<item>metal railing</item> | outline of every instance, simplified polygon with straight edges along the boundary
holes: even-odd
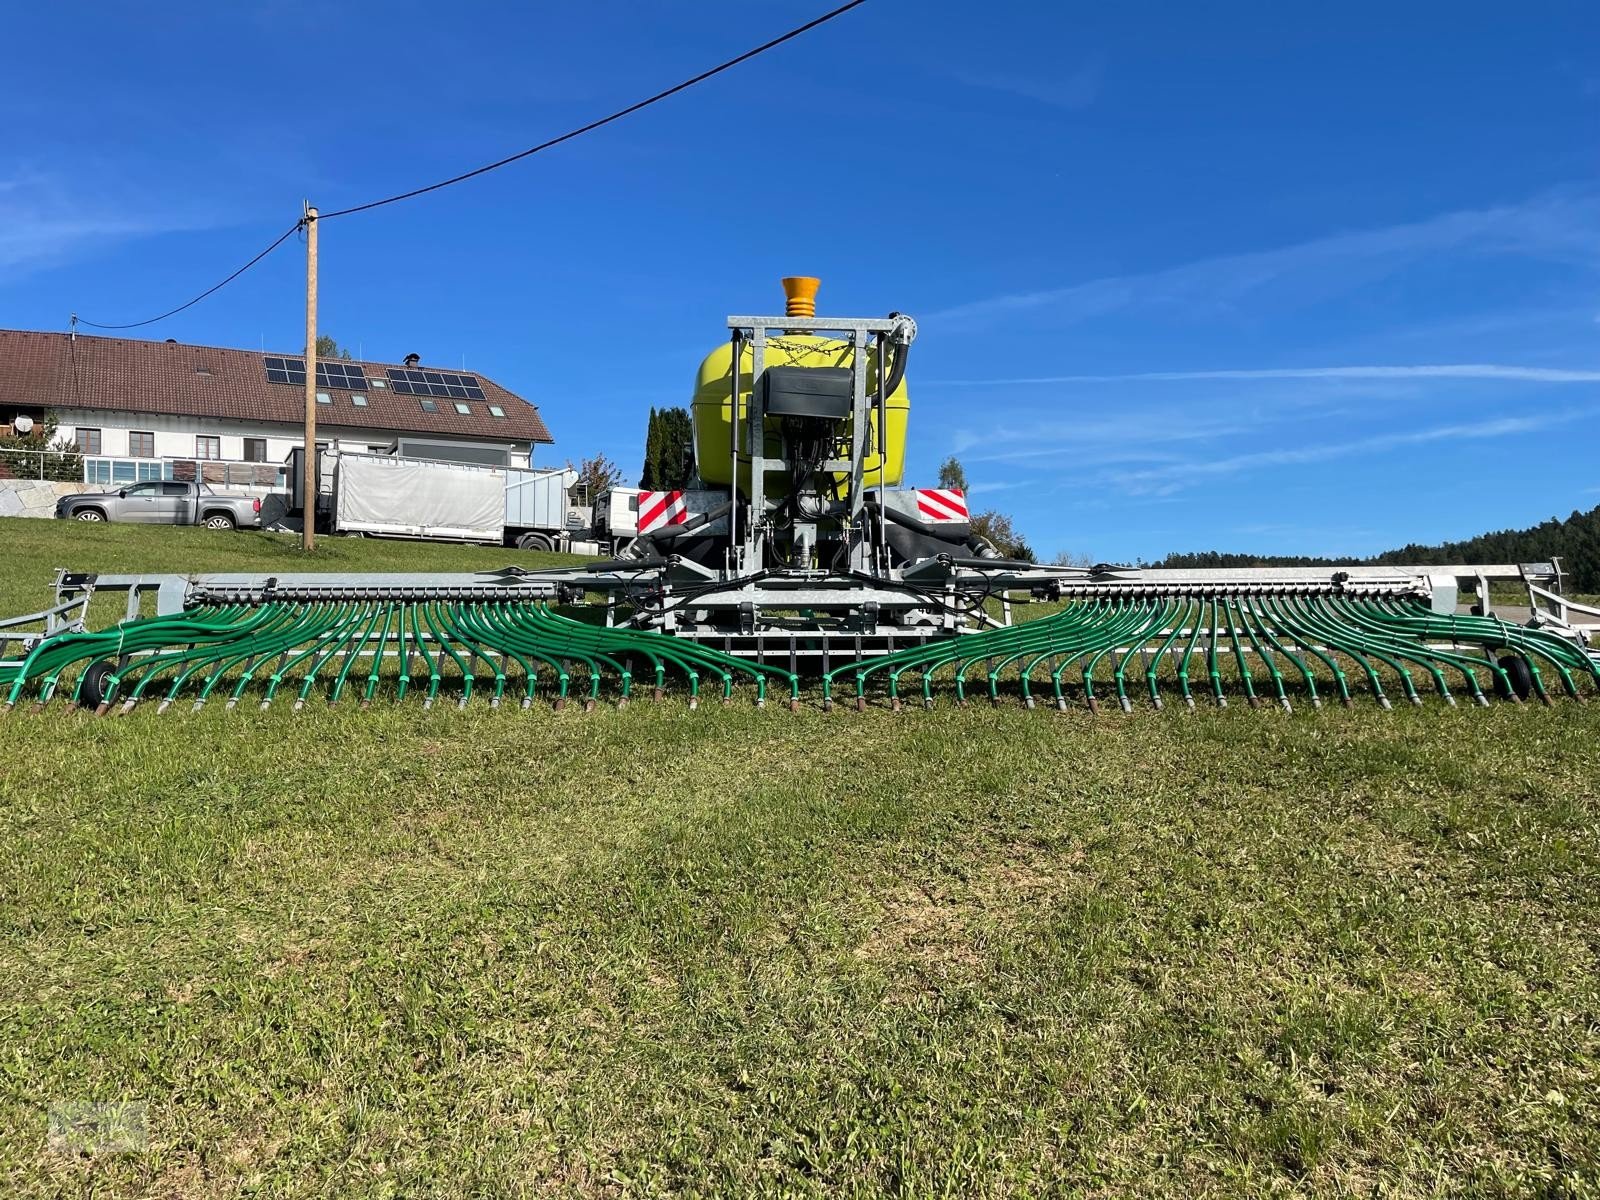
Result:
[[[0,479],[9,478],[40,481],[73,482],[82,481],[84,468],[81,456],[74,451],[53,450],[48,448],[30,449],[15,447],[0,447]]]
[[[150,480],[198,481],[220,486],[284,487],[284,465],[279,463],[81,454],[73,451],[0,447],[0,479],[83,483],[110,488]]]

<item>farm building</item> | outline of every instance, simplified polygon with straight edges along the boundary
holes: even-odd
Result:
[[[299,355],[63,333],[0,330],[0,431],[18,427],[18,416],[39,424],[48,413],[83,457],[86,482],[111,483],[170,476],[172,460],[259,464],[264,472],[281,465],[303,438],[305,363]],[[317,363],[318,442],[341,449],[399,451],[420,457],[521,466],[532,465],[536,446],[554,442],[536,406],[482,375],[421,364],[413,354],[402,364],[336,360]]]

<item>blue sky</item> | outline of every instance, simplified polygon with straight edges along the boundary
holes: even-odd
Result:
[[[1204,548],[1348,554],[1526,524],[1600,503],[1600,58],[1600,9],[1585,3],[1140,6],[874,0],[829,27],[623,123],[466,185],[322,227],[322,328],[371,358],[466,363],[539,403],[559,441],[545,461],[603,451],[636,472],[648,406],[686,402],[695,363],[724,336],[725,314],[778,309],[781,274],[821,275],[824,311],[853,315],[912,312],[923,330],[912,359],[911,482],[931,482],[944,455],[962,456],[978,503],[1010,510],[1038,550],[1122,560]],[[303,196],[328,211],[458,172],[614,109],[817,14],[817,0],[422,5],[239,3],[28,5],[7,14],[9,56],[0,99],[0,326],[64,330],[70,312],[108,324],[150,316],[208,287],[295,220]],[[293,243],[207,303],[136,336],[285,350],[301,342],[303,258]]]

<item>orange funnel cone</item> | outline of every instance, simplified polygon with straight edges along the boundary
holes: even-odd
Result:
[[[814,317],[816,313],[816,295],[820,285],[820,279],[812,277],[786,277],[781,280],[786,296],[786,315],[794,317]]]

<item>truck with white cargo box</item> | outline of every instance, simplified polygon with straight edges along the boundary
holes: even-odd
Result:
[[[570,493],[578,478],[570,469],[528,469],[324,449],[318,455],[319,494],[315,505],[319,525],[335,533],[464,541],[517,547],[523,550],[604,553],[609,548],[593,542],[590,509],[570,503]],[[290,452],[288,467],[290,483],[289,512],[304,515],[300,448]]]
[[[506,469],[357,453],[340,453],[335,465],[332,498],[332,525],[335,532],[502,544],[505,529]]]

